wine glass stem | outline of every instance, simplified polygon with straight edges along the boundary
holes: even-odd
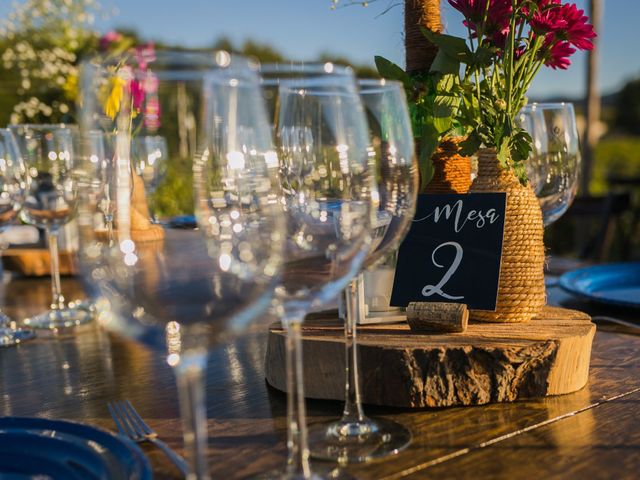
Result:
[[[357,323],[361,318],[363,314],[361,307],[362,304],[360,296],[362,291],[361,286],[363,279],[362,274],[358,274],[350,283],[344,291],[345,297],[346,311],[344,327],[346,364],[345,369],[345,404],[341,421],[343,422],[356,423],[364,422],[365,418],[361,403],[358,363],[357,328]]]
[[[211,479],[208,473],[207,454],[207,446],[208,442],[206,413],[203,380],[206,367],[207,355],[206,351],[196,351],[181,355],[180,362],[173,368],[177,381],[180,408],[183,427],[183,435],[189,472],[186,480],[200,480]]]
[[[61,292],[61,286],[59,265],[58,236],[59,232],[58,229],[49,229],[47,232],[47,236],[50,254],[50,265],[52,284],[52,297],[51,310],[61,310],[65,308],[65,300]]]
[[[295,312],[287,312],[284,324],[287,325],[286,352],[287,397],[288,457],[287,469],[289,474],[301,478],[311,478],[310,466],[304,392],[302,346],[301,329],[304,318],[304,312]]]

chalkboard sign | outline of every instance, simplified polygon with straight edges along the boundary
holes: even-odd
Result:
[[[506,202],[506,193],[474,193],[461,195],[453,194],[425,194],[419,196],[416,212],[410,231],[400,247],[398,257],[391,301],[391,305],[405,307],[411,302],[451,302],[467,304],[470,309],[495,310],[496,306],[503,239]]]

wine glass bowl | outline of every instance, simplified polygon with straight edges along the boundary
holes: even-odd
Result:
[[[528,177],[541,206],[544,225],[548,226],[562,216],[572,203],[577,191],[581,159],[578,136],[573,105],[569,103],[533,103],[523,108],[518,117],[518,123],[532,136],[533,146],[530,156],[525,165]]]
[[[112,242],[105,237],[99,197],[93,194],[97,169],[88,167],[83,170],[80,209],[80,267],[85,282],[109,309],[102,309],[101,321],[106,327],[166,353],[167,361],[176,374],[184,431],[185,449],[193,478],[209,478],[206,457],[206,415],[202,382],[208,349],[223,342],[268,308],[280,271],[283,219],[268,167],[276,155],[254,65],[223,52],[141,52],[137,50],[111,62],[92,61],[84,65],[81,82],[83,92],[82,127],[84,135],[99,128],[114,137],[114,171],[106,180],[114,205]],[[139,169],[138,145],[152,139],[165,138],[163,160],[170,174],[150,186],[166,189],[152,194],[145,186],[146,169]],[[198,228],[173,229],[151,222],[149,212],[193,216]],[[119,84],[122,89],[114,97],[107,92]],[[96,151],[87,151],[83,157],[90,160]],[[157,144],[148,155],[155,155]]]
[[[16,221],[24,200],[25,193],[28,188],[28,180],[24,163],[20,154],[19,148],[14,136],[9,129],[0,129],[0,234]],[[6,314],[0,310],[0,346],[8,346],[17,344],[34,337],[33,330],[15,328],[14,324]],[[0,254],[7,246],[5,240],[0,237]]]
[[[384,262],[386,258],[396,250],[409,229],[415,211],[418,186],[418,172],[414,152],[414,146],[404,91],[400,83],[386,80],[360,80],[359,93],[367,115],[371,145],[370,154],[375,166],[374,170],[377,183],[377,215],[372,226],[373,240],[369,246],[363,267],[371,269]],[[361,404],[360,393],[356,327],[364,318],[363,277],[360,273],[345,290],[345,328],[347,371],[345,386],[345,405],[342,416],[339,420],[324,424],[314,425],[310,438],[312,455],[319,458],[336,460],[342,463],[359,463],[395,454],[407,447],[411,440],[411,432],[399,423],[384,419],[370,418],[365,415]]]
[[[72,125],[54,124],[50,125],[20,124],[9,127],[16,137],[23,157],[29,182],[20,214],[22,220],[46,231],[51,260],[52,294],[51,310],[24,320],[25,324],[35,328],[53,329],[75,326],[88,322],[94,317],[92,311],[80,302],[67,305],[61,291],[59,265],[58,238],[61,228],[76,216],[77,185],[75,168],[78,163],[78,128]]]
[[[20,142],[27,166],[30,183],[21,212],[21,217],[25,222],[44,229],[59,229],[71,219],[75,212],[76,192],[75,181],[72,175],[76,141],[72,127],[64,126],[30,125],[15,125],[11,127]]]

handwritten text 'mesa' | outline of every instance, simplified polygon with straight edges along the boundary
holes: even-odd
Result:
[[[479,210],[470,210],[464,213],[464,205],[463,200],[457,200],[453,205],[447,204],[441,207],[439,206],[435,207],[433,211],[427,215],[421,218],[412,220],[415,222],[422,222],[432,217],[434,223],[438,223],[443,216],[447,222],[453,215],[454,225],[454,232],[459,233],[468,223],[479,229],[484,228],[487,224],[493,224],[501,217],[493,207],[485,211]]]

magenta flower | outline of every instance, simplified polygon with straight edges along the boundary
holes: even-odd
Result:
[[[556,69],[561,69],[566,70],[571,64],[569,57],[575,53],[576,49],[572,47],[570,43],[566,41],[558,41],[555,39],[553,34],[548,34],[545,40],[541,51],[544,57],[544,65]]]
[[[136,80],[131,80],[130,85],[131,96],[132,100],[132,104],[135,109],[139,110],[144,102],[145,94],[144,88],[140,82]]]
[[[562,13],[562,9],[561,0],[539,0],[537,9],[533,14],[530,23],[531,27],[536,34],[540,35],[544,35],[550,32],[555,32],[567,27],[567,23]]]
[[[566,28],[562,29],[558,34],[558,38],[565,40],[572,44],[577,48],[581,50],[592,50],[594,46],[591,40],[597,36],[591,24],[589,24],[589,18],[585,15],[583,10],[579,10],[575,4],[563,4],[560,10],[560,13],[566,22]]]

